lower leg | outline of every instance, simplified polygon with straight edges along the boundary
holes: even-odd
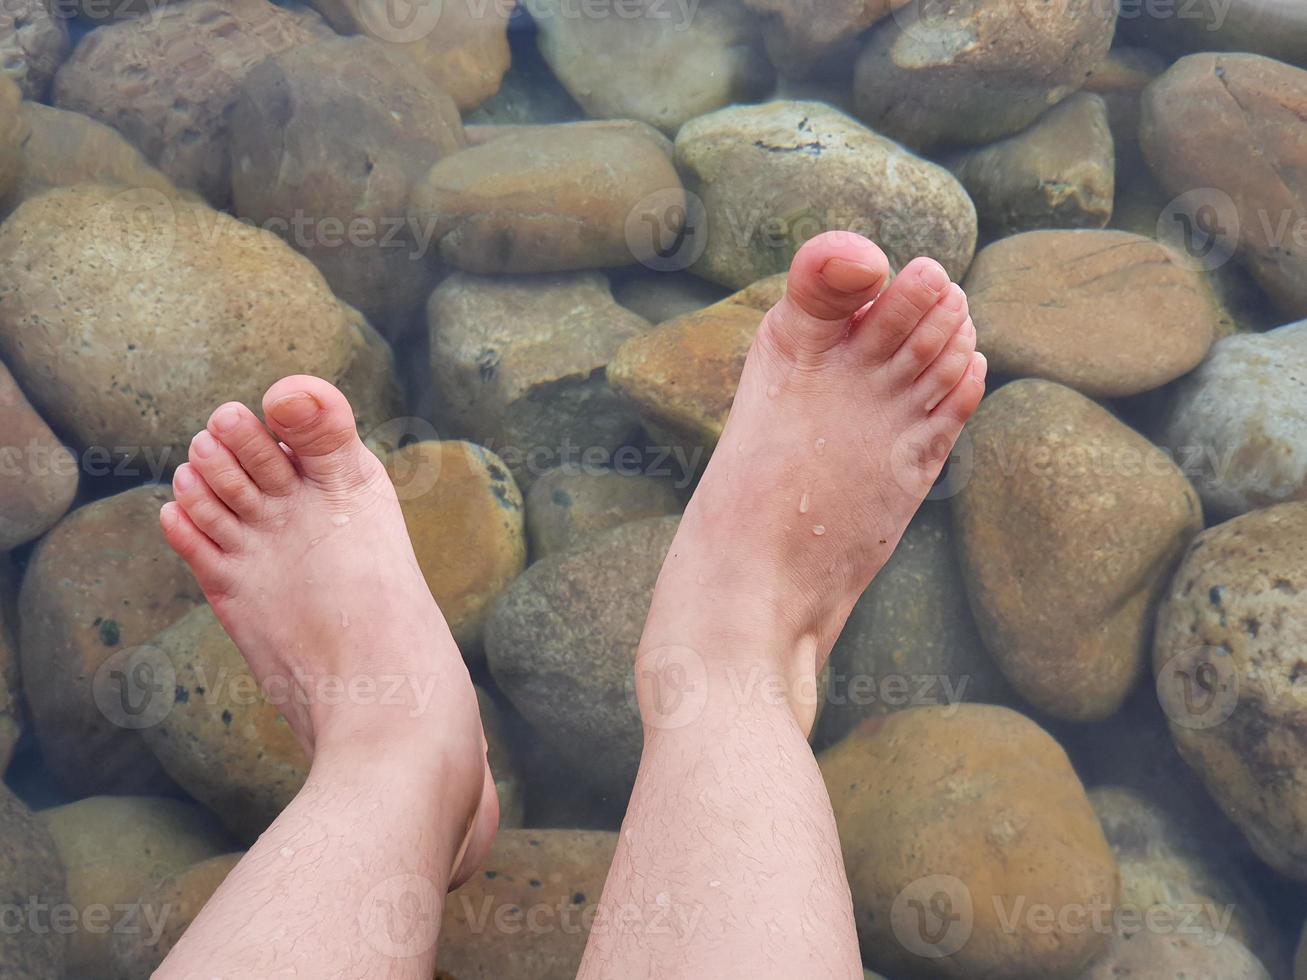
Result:
[[[785,299],[767,315],[747,361],[728,424],[685,516],[659,579],[635,671],[646,740],[639,775],[581,972],[583,980],[624,980],[636,977],[862,977],[848,885],[828,796],[806,738],[815,717],[817,676],[854,602],[884,562],[936,477],[983,391],[984,362],[976,354],[964,296],[936,263],[917,259],[882,293],[888,268],[882,252],[864,240],[836,234],[808,243],[794,262]]]

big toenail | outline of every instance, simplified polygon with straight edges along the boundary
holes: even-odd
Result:
[[[220,432],[227,432],[233,430],[238,424],[240,420],[240,414],[236,408],[230,406],[219,409],[215,414],[213,418],[213,426]]]
[[[299,427],[307,423],[320,411],[321,407],[315,398],[306,392],[297,392],[278,399],[269,409],[269,413],[279,424],[291,428]]]
[[[821,269],[820,276],[830,287],[840,292],[849,294],[862,292],[872,287],[879,276],[877,270],[865,264],[841,258],[832,258],[827,261]]]
[[[950,284],[950,280],[946,272],[937,264],[932,262],[923,265],[920,275],[921,281],[933,291],[937,293],[941,292]]]
[[[212,455],[216,452],[217,446],[216,440],[206,431],[200,431],[193,440],[191,447],[193,452],[198,456],[202,458],[206,458]]]
[[[179,490],[184,490],[192,486],[196,480],[194,474],[188,467],[181,467],[174,473],[173,483],[174,487]]]
[[[946,310],[955,312],[961,310],[965,299],[965,295],[961,287],[955,284],[950,284],[946,293],[941,302],[942,307]]]

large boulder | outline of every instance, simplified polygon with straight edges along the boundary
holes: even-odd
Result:
[[[956,533],[968,595],[985,643],[1016,690],[1038,708],[1062,719],[1085,721],[1105,718],[1116,712],[1139,677],[1151,638],[1154,613],[1173,568],[1203,522],[1198,497],[1178,467],[1160,450],[1095,403],[1062,385],[1027,379],[1003,387],[984,401],[967,429],[972,469],[961,492],[953,500]]]
[[[46,765],[64,786],[78,795],[161,791],[173,787],[138,733],[173,696],[149,659],[133,660],[135,650],[204,601],[184,562],[171,551],[158,530],[158,511],[172,496],[165,487],[143,486],[92,503],[73,511],[41,540],[27,568],[20,595],[19,642],[24,690]]]
[[[1054,0],[1032,4],[998,0],[976,0],[972,2],[912,3],[872,29],[856,68],[854,91],[857,114],[879,132],[919,149],[988,143],[1025,129],[1049,108],[1079,89],[1110,48],[1115,32],[1117,5],[1096,0]]]
[[[1177,571],[1159,612],[1153,658],[1159,694],[1179,751],[1202,777],[1212,795],[1243,832],[1261,859],[1283,874],[1307,882],[1307,676],[1301,654],[1307,639],[1307,557],[1301,544],[1307,537],[1307,503],[1294,502],[1248,513],[1207,530],[1194,541]]]
[[[1024,233],[1000,240],[980,251],[964,283],[977,333],[977,345],[997,373],[1020,377],[1035,376],[1066,385],[1092,396],[1113,397],[1137,394],[1159,387],[1195,368],[1212,345],[1222,318],[1218,302],[1202,275],[1165,246],[1149,238],[1115,230],[1051,230]]]
[[[649,127],[635,123],[586,122],[544,126],[490,127],[501,131],[482,135],[486,141],[438,162],[414,187],[409,204],[409,220],[434,242],[436,256],[461,269],[482,274],[514,274],[569,271],[621,266],[653,258],[653,246],[630,229],[647,233],[649,223],[661,228],[669,214],[685,212],[684,193],[665,138]]]
[[[405,316],[420,307],[435,286],[436,268],[425,252],[430,240],[404,217],[411,186],[441,158],[464,147],[461,122],[455,103],[410,61],[361,36],[295,47],[269,57],[245,77],[231,115],[232,195],[235,213],[281,235],[291,246],[312,260],[337,296],[379,321]]]
[[[1188,470],[1209,513],[1224,518],[1276,503],[1307,498],[1307,449],[1300,438],[1307,424],[1307,321],[1259,334],[1241,334],[1221,339],[1198,369],[1179,382],[1169,394],[1167,408],[1158,425],[1159,440],[1179,459],[1188,458]]]
[[[0,551],[7,551],[38,537],[55,524],[69,508],[77,491],[79,476],[79,461],[60,441],[32,407],[6,367],[0,362],[0,438]]]
[[[64,868],[54,841],[39,819],[4,785],[0,783],[0,891],[9,903],[16,903],[18,914],[15,924],[12,911],[5,929],[0,930],[0,975],[20,980],[64,980],[69,938],[64,928],[56,928],[51,918],[54,909],[66,907],[68,897]],[[59,913],[59,926],[64,924],[63,913]]]
[[[1117,866],[1081,784],[1060,746],[1034,722],[1007,708],[982,705],[913,708],[867,722],[819,759],[838,825],[864,960],[894,976],[933,978],[1015,977],[1074,978],[1103,947],[1106,935],[1085,925],[1111,916],[1118,894]],[[1061,913],[1078,911],[1080,920]]]
[[[340,383],[364,361],[375,366],[389,356],[372,345],[356,313],[336,300],[315,268],[272,233],[252,228],[196,202],[170,199],[156,191],[129,190],[87,184],[53,190],[24,204],[0,228],[0,351],[41,414],[80,447],[95,447],[117,459],[137,459],[153,477],[183,461],[186,446],[216,405],[235,399],[257,409],[266,388],[282,376],[308,372]]]
[[[540,50],[557,77],[590,117],[640,120],[673,135],[686,121],[736,102],[748,102],[763,95],[771,82],[770,66],[762,47],[762,31],[757,17],[739,0],[704,0],[694,8],[681,8],[656,0],[636,0],[617,6],[598,5],[588,15],[578,16],[569,0],[525,0],[537,25]]]
[[[686,265],[699,253],[692,267],[698,275],[739,290],[765,277],[787,271],[798,249],[809,239],[830,229],[857,232],[878,242],[897,269],[922,253],[937,258],[955,279],[963,276],[972,259],[977,233],[975,206],[956,179],[945,169],[916,156],[840,112],[820,103],[783,101],[724,109],[683,125],[676,139],[676,161],[686,176],[687,188],[701,200],[701,214],[692,207],[681,247]]]
[[[1238,255],[1285,315],[1307,316],[1307,149],[1298,138],[1302,115],[1307,112],[1307,71],[1256,55],[1201,53],[1181,59],[1145,91],[1139,135],[1145,156],[1165,190],[1178,198],[1173,206],[1177,215],[1190,220],[1189,245],[1199,262],[1212,248],[1238,244]]]

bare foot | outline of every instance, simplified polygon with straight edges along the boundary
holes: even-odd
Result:
[[[488,767],[475,692],[461,656],[417,564],[393,487],[381,464],[361,443],[345,396],[321,379],[295,375],[273,385],[262,402],[268,428],[243,404],[220,405],[190,445],[189,459],[174,474],[175,503],[165,505],[159,519],[170,546],[187,561],[220,621],[244,655],[267,696],[282,712],[315,762],[344,755],[425,767],[439,776],[441,821],[456,833],[454,886],[471,873],[488,852],[498,820],[497,798]]]
[[[856,600],[881,568],[940,473],[963,427],[983,397],[986,362],[977,351],[965,294],[933,259],[915,258],[887,287],[888,261],[878,246],[852,233],[828,233],[805,244],[794,261],[785,298],[767,314],[748,357],[726,427],[686,514],[660,579],[645,648],[680,641],[656,628],[659,611],[710,606],[724,634],[711,650],[733,649],[732,636],[753,631],[769,642],[747,646],[750,656],[766,647],[796,695],[811,687]],[[792,706],[805,733],[814,722],[815,698],[792,697]]]

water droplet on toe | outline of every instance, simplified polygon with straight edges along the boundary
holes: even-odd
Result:
[[[810,494],[805,492],[802,496],[799,505],[799,514],[805,514],[809,511],[811,504],[811,498]]]
[[[823,453],[827,443],[826,438],[817,438],[814,445],[815,452],[819,455]]]
[[[322,541],[322,537],[315,537],[310,540],[309,545],[310,548],[315,547]]]
[[[780,389],[778,385],[773,384],[768,387],[767,394],[769,398],[774,398],[778,396],[780,392]]]
[[[288,846],[283,846],[279,852],[280,856],[288,859],[294,856],[294,849]]]
[[[332,516],[331,521],[333,525],[340,526],[344,526],[350,522],[350,516],[343,514],[337,514]]]
[[[826,527],[823,525],[815,525],[812,529],[813,534],[817,536],[823,536],[826,532]]]
[[[340,614],[340,623],[342,628],[348,628],[350,624],[348,613],[342,610]]]

